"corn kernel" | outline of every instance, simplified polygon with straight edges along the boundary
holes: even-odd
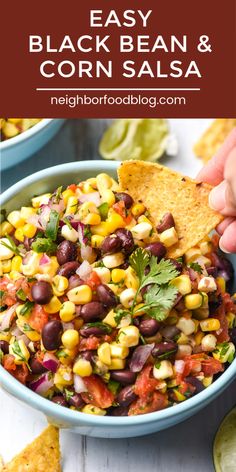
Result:
[[[99,211],[96,206],[93,202],[84,202],[80,207],[78,212],[80,220],[85,224],[87,224],[87,220],[86,219],[91,213],[94,214],[98,214],[100,217],[99,212]]]
[[[117,326],[117,323],[115,319],[116,313],[112,310],[111,309],[103,320],[103,322],[109,325],[114,328]]]
[[[132,304],[136,295],[136,290],[132,288],[128,288],[124,290],[120,293],[120,301],[122,305],[126,308],[130,308],[130,307]]]
[[[9,273],[11,279],[13,280],[17,280],[22,277],[22,274],[20,272],[16,271],[11,271],[10,274]]]
[[[95,226],[100,224],[101,222],[101,216],[99,214],[95,213],[91,213],[89,214],[85,217],[83,221],[85,225],[86,224],[93,225]]]
[[[110,189],[111,188],[113,184],[112,180],[110,176],[104,173],[101,173],[97,175],[96,180],[97,187],[100,194],[102,194],[104,190]]]
[[[68,349],[72,349],[76,347],[79,343],[79,332],[74,329],[67,329],[62,335],[62,336],[61,340],[63,345]]]
[[[30,357],[30,354],[23,340],[19,340],[9,345],[9,353],[14,356],[15,360],[15,364],[19,365],[28,361]]]
[[[73,302],[69,301],[65,301],[62,305],[59,312],[60,317],[63,322],[68,322],[73,320],[74,319],[75,311],[75,305]]]
[[[148,238],[150,235],[153,229],[151,223],[143,222],[141,223],[139,223],[132,228],[131,231],[134,238],[138,240],[142,240]]]
[[[136,203],[138,204],[134,204],[131,209],[131,212],[134,217],[138,217],[143,214],[146,210],[146,209],[145,205],[141,203]]]
[[[217,277],[216,280],[217,284],[221,290],[222,293],[225,293],[226,291],[226,282],[224,278],[222,277]]]
[[[218,319],[212,318],[208,318],[210,319],[207,319],[200,321],[200,326],[202,331],[216,331],[220,329],[220,322]]]
[[[83,193],[88,194],[92,193],[93,191],[94,193],[94,189],[89,182],[88,183],[87,181],[83,183]]]
[[[3,237],[10,234],[14,231],[14,227],[7,221],[3,221],[0,225],[0,237]]]
[[[44,304],[44,309],[47,313],[51,314],[56,313],[60,311],[62,305],[59,299],[54,295],[51,299],[49,303],[45,305]]]
[[[65,205],[67,206],[69,198],[74,196],[74,192],[70,189],[66,189],[66,190],[62,192],[62,194],[63,200]]]
[[[128,326],[120,329],[118,333],[118,343],[126,347],[130,347],[138,345],[139,341],[139,329],[135,326]]]
[[[195,261],[195,259],[202,255],[200,248],[196,247],[193,247],[185,252],[185,259],[186,263],[189,263]]]
[[[29,238],[33,238],[36,233],[37,229],[33,224],[28,223],[23,226],[23,235]]]
[[[98,189],[97,188],[97,181],[96,177],[91,177],[93,178],[88,178],[85,183],[88,183],[93,189],[94,190]]]
[[[90,228],[92,235],[100,236],[104,237],[108,236],[111,232],[113,232],[110,227],[110,225],[108,222],[104,221],[102,221],[99,225],[93,226]]]
[[[16,125],[15,127],[15,124],[8,122],[6,122],[3,127],[4,134],[6,138],[11,138],[19,134],[20,132],[20,131]]]
[[[125,227],[125,222],[123,218],[116,212],[111,209],[110,208],[108,215],[108,217],[106,221],[108,224],[110,234],[111,233],[113,233],[119,228]]]
[[[50,278],[54,277],[56,273],[59,266],[57,259],[54,255],[50,258],[50,262],[46,264],[40,265],[38,271],[42,274],[47,274]]]
[[[186,295],[184,299],[185,307],[190,310],[193,310],[201,307],[202,305],[203,299],[202,295],[198,293],[199,294],[190,294]]]
[[[132,288],[136,290],[138,290],[139,286],[139,280],[134,270],[130,265],[125,271],[125,284],[127,288]]]
[[[78,348],[70,349],[65,348],[61,350],[60,349],[60,354],[59,359],[60,357],[60,363],[66,366],[71,364],[77,353]]]
[[[80,377],[90,376],[92,373],[92,368],[91,364],[88,360],[81,358],[79,358],[79,359],[75,361],[73,368],[73,373],[82,376]]]
[[[138,219],[138,223],[142,223],[144,222],[150,224],[152,227],[152,224],[150,220],[144,215],[141,215]],[[158,238],[159,240],[159,237]]]
[[[226,312],[226,317],[228,321],[228,324],[229,328],[233,328],[234,327],[236,315],[234,313],[230,312],[228,312],[227,314]]]
[[[2,261],[10,259],[13,257],[14,253],[10,248],[5,246],[5,244],[9,246],[9,242],[7,238],[1,238],[0,241],[0,260]]]
[[[208,334],[204,336],[201,341],[201,346],[203,351],[213,351],[216,347],[217,342],[217,338],[212,334]]]
[[[181,402],[187,399],[186,398],[180,391],[179,393],[179,390],[174,388],[173,391],[174,392],[176,401]]]
[[[205,256],[207,253],[211,252],[212,246],[212,244],[208,241],[202,241],[199,246],[200,248],[201,254]]]
[[[14,235],[17,240],[21,242],[25,241],[24,240],[24,238],[23,227],[16,229]]]
[[[109,367],[109,370],[123,370],[125,367],[125,361],[126,363],[125,359],[116,358],[112,358],[111,361],[111,363]]]
[[[20,213],[21,217],[24,221],[27,221],[29,217],[33,215],[34,213],[35,215],[36,210],[32,207],[21,207]]]
[[[69,283],[67,278],[63,276],[57,275],[53,277],[52,283],[53,293],[58,297],[62,296],[65,292],[68,287]]]
[[[11,260],[9,259],[7,260],[5,260],[1,261],[2,274],[3,273],[9,273],[11,270]]]
[[[110,345],[110,350],[111,356],[112,358],[125,359],[129,354],[129,348],[118,343],[114,342],[113,341]]]
[[[210,377],[205,377],[202,381],[204,387],[206,388],[212,384],[213,380],[213,376],[208,376]]]
[[[178,235],[175,228],[173,227],[170,228],[162,232],[159,236],[160,241],[167,247],[171,247],[172,246],[178,242]]]
[[[5,341],[10,342],[11,337],[11,333],[8,333],[0,332],[0,341]]]
[[[194,321],[190,318],[180,317],[177,324],[176,323],[176,327],[182,331],[186,336],[188,336],[194,333],[195,329],[195,325]]]
[[[86,404],[82,409],[81,411],[84,413],[89,414],[101,416],[105,416],[106,414],[106,410],[104,410],[98,407],[91,404]]]
[[[59,390],[63,390],[63,387],[68,385],[72,385],[73,383],[73,379],[72,370],[69,366],[65,366],[64,365],[60,366],[54,376],[54,383]]]
[[[96,267],[98,268],[94,268],[93,271],[96,272],[99,277],[101,281],[101,283],[108,284],[110,282],[111,278],[110,270],[108,268],[104,267]]]
[[[158,367],[154,365],[153,370],[153,376],[158,380],[163,380],[172,376],[173,376],[173,370],[171,362],[167,360],[163,360],[159,363]]]
[[[121,252],[120,252],[113,254],[109,254],[103,257],[102,261],[103,261],[104,266],[109,269],[111,269],[119,266],[123,264],[124,262],[124,254]]]
[[[22,261],[22,257],[20,256],[15,256],[12,258],[11,265],[11,270],[13,271],[17,271],[19,272],[21,268]]]
[[[120,290],[119,286],[113,283],[107,284],[107,286],[112,290],[115,295],[119,295],[118,294]]]
[[[181,275],[171,280],[170,284],[176,287],[180,293],[180,294],[185,295],[186,295],[192,292],[190,291],[192,290],[190,277],[187,275]]]
[[[42,254],[37,254],[37,253],[32,251],[26,265],[22,263],[21,268],[22,273],[27,276],[31,276],[36,275],[39,271],[39,262],[42,256]],[[43,267],[45,266],[40,266]]]
[[[97,352],[99,360],[106,365],[108,365],[108,367],[111,363],[111,350],[110,346],[108,342],[104,342],[98,347]]]
[[[122,269],[113,269],[111,274],[112,282],[115,283],[119,283],[123,282],[126,276],[126,271]]]
[[[71,214],[75,214],[77,210],[78,204],[78,198],[75,196],[70,196],[68,199],[67,205],[66,208],[65,215]]]
[[[92,235],[91,240],[91,244],[92,248],[100,248],[104,240],[104,237],[102,236],[96,235]]]
[[[17,211],[12,211],[7,217],[8,220],[11,225],[17,229],[23,226],[25,221],[24,220],[21,216],[20,211],[16,210]]]
[[[140,303],[136,305],[133,310],[133,316],[134,318],[140,316],[144,315],[145,313],[144,309],[143,311],[142,308],[145,304],[144,303]]]
[[[194,338],[195,340],[196,345],[198,346],[200,345],[202,340],[204,336],[204,333],[200,331],[198,331],[195,336]]]
[[[183,332],[181,332],[177,340],[177,344],[180,345],[184,345],[189,344],[189,339],[188,335],[187,335]]]
[[[88,303],[92,301],[92,292],[91,288],[87,285],[81,285],[72,289],[67,292],[67,296],[69,300],[77,305],[78,304],[84,304]]]
[[[178,345],[178,350],[176,354],[176,359],[185,359],[183,358],[192,354],[192,347],[190,345],[186,344],[182,344]]]
[[[32,205],[34,208],[38,208],[42,205],[44,204],[48,204],[49,200],[51,196],[51,194],[49,193],[45,194],[43,194],[39,196],[32,198]]]

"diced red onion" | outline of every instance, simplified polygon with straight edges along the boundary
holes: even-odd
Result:
[[[182,374],[184,371],[185,366],[185,362],[182,360],[175,360],[174,366],[177,373]]]
[[[137,347],[134,351],[129,365],[131,372],[140,372],[142,369],[147,360],[151,353],[155,345],[153,342],[152,344],[148,344],[140,346]]]
[[[54,354],[50,353],[46,353],[44,356],[43,362],[42,363],[45,368],[54,373],[56,373],[57,369],[59,365],[59,361],[55,356]]]
[[[87,392],[87,388],[84,382],[82,377],[78,375],[75,374],[74,377],[74,388],[76,393],[78,393]]]
[[[32,251],[27,252],[29,253],[25,253],[27,254],[23,257],[22,262],[23,265],[27,265],[32,255]]]
[[[101,200],[99,192],[90,192],[92,193],[84,194],[80,195],[79,198],[79,202],[82,203],[87,202],[91,202],[95,204],[97,208],[101,203]]]
[[[45,373],[36,380],[32,381],[29,385],[30,388],[35,392],[43,396],[47,393],[49,389],[53,387],[54,383],[52,378],[50,378],[50,374],[49,373]]]
[[[19,303],[16,303],[7,310],[3,316],[1,323],[1,330],[3,331],[9,329],[11,322],[12,318]]]
[[[90,275],[92,271],[92,267],[91,266],[87,260],[84,260],[80,266],[76,271],[76,273],[81,279],[86,281],[87,279]]]
[[[40,259],[39,264],[40,266],[50,263],[51,259],[46,255],[48,254],[43,254],[43,255]]]
[[[197,277],[196,272],[190,267],[188,271],[189,272],[189,276],[191,281],[195,281]]]
[[[58,203],[53,202],[53,201],[55,197],[53,196],[49,199],[48,206],[52,211],[52,209],[59,213],[59,214],[63,212],[65,208],[65,205],[63,197],[62,199],[61,197]]]
[[[22,340],[26,346],[28,346],[30,342],[30,340],[25,334],[21,334],[21,335],[17,337],[18,342],[20,340]]]
[[[28,217],[27,222],[31,224],[39,229],[43,229],[39,221],[39,215],[33,214]]]
[[[21,335],[22,333],[22,332],[18,327],[17,325],[16,327],[14,327],[11,331],[12,335],[16,337]]]
[[[50,205],[41,205],[40,208],[40,212],[38,221],[41,226],[42,229],[45,230],[48,222],[49,220],[51,210],[49,206]]]

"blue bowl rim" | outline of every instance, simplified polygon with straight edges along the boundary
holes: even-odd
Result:
[[[42,397],[23,385],[12,376],[0,365],[0,384],[15,397],[46,414],[51,417],[55,417],[74,426],[79,426],[83,425],[105,427],[114,427],[131,426],[151,423],[183,415],[191,410],[195,411],[200,408],[199,404],[205,405],[216,398],[236,377],[236,358],[223,374],[203,391],[181,403],[160,411],[137,416],[127,417],[115,417],[91,415],[66,408],[56,404]],[[23,179],[4,192],[0,198],[0,205],[6,203],[9,199],[13,197],[27,185],[31,184],[44,178],[52,176],[56,173],[59,176],[71,171],[89,171],[96,172],[96,166],[102,171],[116,170],[121,162],[110,162],[96,160],[67,163],[48,168],[33,174]]]
[[[28,129],[21,133],[11,138],[4,141],[0,142],[0,150],[2,151],[18,145],[20,143],[27,140],[33,136],[37,133],[42,131],[43,130],[52,123],[52,122],[56,120],[52,118],[42,118],[40,122],[37,123]]]

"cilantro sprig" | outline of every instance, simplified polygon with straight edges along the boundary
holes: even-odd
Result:
[[[172,307],[177,294],[177,289],[169,284],[171,280],[179,275],[179,273],[171,261],[167,259],[163,259],[159,262],[157,262],[157,258],[149,254],[149,252],[142,248],[138,248],[131,254],[129,261],[131,266],[138,276],[140,284],[133,303],[132,309],[133,311],[139,292],[148,285],[152,285],[148,290],[144,296],[144,304],[141,309],[145,311],[150,316],[162,322],[166,318],[169,311]],[[149,273],[145,273],[147,268]]]
[[[196,262],[190,262],[188,266],[198,273],[201,274],[203,270],[201,266]]]
[[[40,238],[42,237],[38,238],[32,243],[32,248],[35,252],[40,253],[46,253],[50,255],[51,254],[55,253],[57,249],[57,245],[51,239],[47,238]]]

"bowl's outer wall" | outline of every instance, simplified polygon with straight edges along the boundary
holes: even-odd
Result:
[[[236,373],[236,362],[235,360],[226,373],[217,380],[207,390],[185,402],[171,409],[172,414],[170,414],[170,409],[165,410],[140,417],[127,418],[128,424],[125,418],[121,418],[120,423],[117,418],[95,417],[88,415],[73,412],[64,408],[46,400],[35,394],[21,385],[0,366],[0,383],[5,390],[20,400],[46,414],[49,420],[60,427],[68,428],[78,433],[96,437],[104,437],[111,438],[139,436],[155,432],[178,423],[191,416],[205,406],[224,390],[232,381]],[[32,196],[53,191],[56,188],[61,185],[65,186],[88,178],[101,172],[107,172],[116,178],[116,170],[118,163],[99,161],[82,161],[84,162],[71,163],[53,167],[37,173],[24,179],[5,192],[1,197],[2,207],[8,212],[28,204]],[[230,256],[235,268],[236,266],[236,256]],[[73,418],[67,419],[67,414],[72,414]],[[215,395],[210,395],[212,390]]]
[[[26,135],[24,139],[19,142],[13,143],[7,147],[0,150],[1,158],[1,172],[9,168],[18,164],[30,156],[34,154],[40,149],[58,132],[65,120],[61,119],[52,119],[46,126],[41,129],[37,131],[37,123],[36,126],[35,133],[31,134],[28,138],[26,130]]]

